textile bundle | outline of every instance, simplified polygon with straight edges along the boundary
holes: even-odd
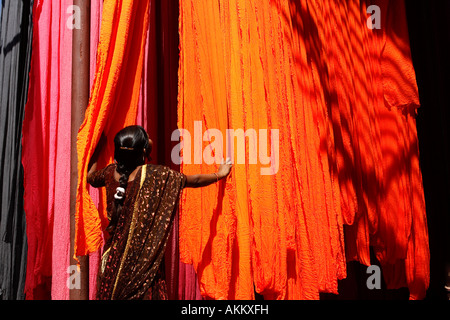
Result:
[[[23,124],[23,146],[22,161],[24,169],[24,209],[26,214],[28,246],[27,269],[25,291],[26,299],[48,299],[50,294],[56,298],[63,299],[69,296],[66,284],[70,245],[69,219],[70,205],[70,184],[65,182],[70,180],[70,135],[71,115],[71,74],[71,65],[65,62],[72,57],[72,31],[66,27],[66,9],[73,2],[68,1],[35,1],[33,8],[33,36],[29,91]]]
[[[23,142],[24,147],[23,162],[26,169],[24,186],[26,190],[24,196],[27,208],[29,255],[26,267],[26,242],[23,251],[23,269],[21,273],[25,282],[25,267],[28,271],[26,289],[27,299],[69,299],[69,289],[66,284],[68,275],[70,238],[69,237],[69,205],[70,157],[69,137],[71,94],[71,64],[66,63],[72,53],[72,43],[71,30],[65,23],[74,23],[72,12],[67,10],[72,6],[72,1],[59,3],[48,1],[35,1],[33,10],[34,34],[33,43],[30,36],[28,40],[29,46],[33,45],[33,67],[31,73],[30,89],[26,111],[28,115],[23,124],[24,129]],[[152,17],[150,28],[150,38],[147,42],[145,51],[146,57],[138,106],[128,109],[123,104],[121,108],[124,113],[130,112],[128,123],[134,123],[134,113],[138,113],[138,122],[148,129],[155,141],[157,137],[157,125],[162,119],[166,122],[173,122],[176,128],[176,96],[177,84],[175,76],[174,94],[173,117],[161,112],[157,118],[154,113],[157,109],[158,101],[148,88],[156,91],[156,87],[165,69],[157,72],[156,49],[156,10],[164,10],[165,16],[173,16],[167,7],[157,8],[150,2]],[[185,284],[186,293],[180,291],[180,296],[191,299],[196,296],[196,277],[190,267],[179,262],[175,235],[172,241],[173,245],[169,249],[170,260],[167,264],[171,298],[178,299],[178,279]],[[91,82],[92,90],[99,90],[93,84],[102,77],[97,75],[97,49],[99,41],[100,25],[109,30],[118,25],[119,18],[112,18],[112,7],[105,7],[107,19],[102,20],[103,10],[103,0],[91,1],[91,25],[90,29],[91,47]],[[89,263],[90,276],[89,285],[91,298],[95,297],[99,252],[91,247]],[[114,54],[122,56],[127,47],[136,48],[135,43],[140,39],[134,39],[127,42],[117,42],[121,50],[107,50],[107,44],[103,43],[103,59],[112,59]],[[101,220],[103,209],[103,197],[94,188],[84,189],[88,191],[95,206],[99,206]],[[122,124],[114,124],[114,119],[120,122],[121,116],[107,118],[112,136],[113,128],[120,128]],[[14,280],[5,273],[5,287],[4,298],[14,293],[5,292],[10,287],[8,280]],[[105,111],[103,100],[99,99],[97,106],[90,109]],[[5,226],[13,228],[17,231],[18,226],[11,225],[11,219],[4,218]],[[168,66],[177,72],[177,63],[167,62]],[[41,170],[41,163],[49,163],[49,170]],[[154,150],[152,156],[158,160],[164,159]],[[47,147],[42,149],[35,141],[43,141]],[[89,212],[99,219],[97,209]],[[102,161],[109,162],[107,150]],[[47,190],[47,186],[55,186],[56,183],[58,188]],[[49,141],[50,137],[59,143],[55,145]],[[17,218],[17,224],[20,224],[20,209]],[[11,251],[7,243],[5,254]],[[27,43],[27,39],[24,35],[22,43]],[[7,263],[9,258],[6,257],[1,261]],[[56,151],[59,159],[50,161],[55,158]],[[174,51],[176,62],[179,56]],[[175,36],[177,32],[177,25],[175,21]],[[108,35],[101,36],[109,41]],[[118,114],[113,112],[111,107],[107,112]],[[16,120],[21,125],[21,117]],[[123,59],[116,56],[117,62]],[[15,261],[19,260],[17,251]],[[27,93],[24,88],[24,100]],[[137,94],[133,90],[134,100]],[[96,230],[98,236],[102,230]],[[11,101],[11,108],[16,108]],[[164,50],[169,50],[169,44]],[[28,77],[24,82],[28,84]],[[11,119],[15,117],[11,112]],[[59,232],[52,232],[56,228]],[[164,35],[171,33],[165,31]],[[11,165],[8,169],[14,169]]]
[[[231,179],[217,186],[183,192],[180,213],[180,255],[184,262],[193,264],[198,274],[202,295],[215,299],[254,299],[254,290],[268,299],[318,299],[320,292],[337,293],[337,280],[346,277],[346,261],[355,260],[369,266],[371,246],[382,266],[388,288],[409,287],[411,300],[423,298],[429,282],[429,250],[424,198],[419,163],[415,116],[419,103],[415,74],[411,61],[404,5],[403,1],[260,1],[226,0],[215,2],[184,0],[180,4],[179,114],[181,169],[185,174],[212,172],[211,162],[229,154],[235,162]],[[377,29],[367,9],[373,3],[380,8],[381,29]]]
[[[35,1],[33,8],[33,41],[29,40],[29,44],[33,46],[32,68],[30,74],[30,87],[23,125],[23,162],[25,170],[24,199],[27,215],[27,229],[29,250],[28,257],[26,291],[27,299],[41,299],[45,298],[60,299],[69,299],[69,290],[67,286],[68,268],[70,264],[69,210],[70,188],[70,143],[70,130],[66,130],[71,126],[71,88],[72,70],[70,61],[72,54],[72,30],[67,26],[72,22],[73,12],[67,10],[72,6],[72,1],[53,2],[49,1]],[[101,10],[101,1],[91,1],[91,52],[97,52],[99,14]],[[91,256],[91,288],[95,288],[95,256]]]

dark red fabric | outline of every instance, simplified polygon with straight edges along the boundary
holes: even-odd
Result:
[[[180,167],[171,161],[171,151],[178,142],[171,141],[171,133],[177,129],[177,113],[178,73],[179,44],[178,33],[178,21],[179,3],[175,0],[168,0],[164,1],[152,1],[150,7],[150,23],[146,47],[146,53],[137,123],[145,128],[153,142],[152,159],[151,163],[164,165],[178,171]],[[166,279],[168,298],[172,300],[184,299],[191,300],[201,299],[197,276],[192,265],[185,264],[180,261],[178,243],[178,214],[174,221],[174,226],[166,250]]]

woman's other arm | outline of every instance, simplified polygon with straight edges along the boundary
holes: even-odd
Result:
[[[87,177],[89,178],[89,176],[97,171],[98,163],[99,156],[101,152],[106,144],[106,137],[102,134],[94,152],[90,160],[88,167],[88,173]]]
[[[225,178],[230,174],[232,166],[230,158],[225,163],[221,164],[217,172],[218,173],[206,174],[202,174],[190,175],[186,177],[186,188],[195,188],[204,187],[210,185],[219,181]]]

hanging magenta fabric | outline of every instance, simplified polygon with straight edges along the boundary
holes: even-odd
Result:
[[[86,183],[88,162],[103,132],[107,139],[108,144],[99,164],[100,168],[113,161],[113,139],[116,133],[125,126],[136,123],[137,109],[139,98],[144,55],[144,48],[148,26],[149,1],[129,0],[119,2],[111,1],[103,3],[102,21],[98,47],[95,78],[88,107],[87,107],[85,119],[79,131],[77,144],[79,164],[78,169],[79,173],[78,178],[76,224],[75,255],[80,256],[95,252],[100,249],[103,241],[102,232],[106,226],[107,222],[105,211],[105,198],[103,194],[99,211],[89,194]]]
[[[72,46],[71,30],[66,27],[67,8],[72,1],[35,1],[33,9],[33,43],[28,100],[25,110],[23,129],[23,148],[22,161],[24,169],[24,206],[27,222],[28,252],[25,291],[27,299],[68,299],[68,293],[66,282],[70,258],[69,217],[70,169],[70,134],[71,116],[70,112],[71,98],[71,64]]]

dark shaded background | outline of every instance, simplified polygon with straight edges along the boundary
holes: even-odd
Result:
[[[450,134],[450,104],[449,100],[450,90],[450,27],[449,23],[450,1],[405,1],[407,14],[412,56],[418,83],[421,105],[417,119],[417,124],[420,152],[420,158],[423,177],[429,232],[429,236],[431,263],[431,272],[430,287],[427,294],[428,299],[450,299],[445,291],[444,285],[450,286],[449,276],[450,268]]]

